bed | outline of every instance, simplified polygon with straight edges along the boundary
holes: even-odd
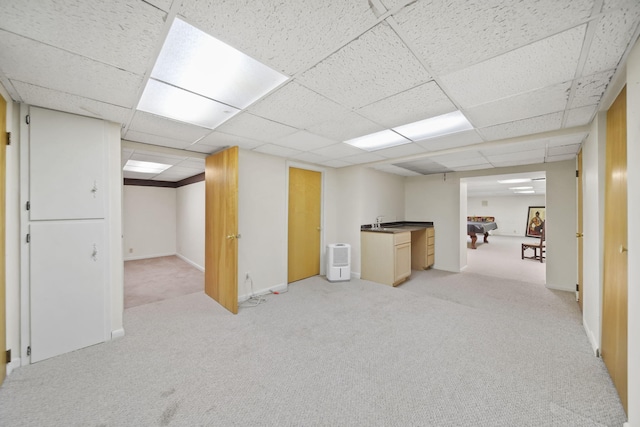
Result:
[[[467,233],[471,238],[471,248],[476,250],[477,234],[480,234],[484,236],[484,243],[489,243],[488,241],[489,231],[497,229],[497,225],[495,221],[495,217],[485,216],[468,216],[467,219]]]

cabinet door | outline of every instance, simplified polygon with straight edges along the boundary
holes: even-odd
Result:
[[[394,246],[395,266],[395,278],[394,283],[396,284],[410,276],[411,272],[411,242],[401,244]]]
[[[29,220],[79,219],[84,218],[104,218],[106,194],[105,181],[107,155],[103,121],[54,111],[30,107],[30,135],[29,140],[30,184],[29,195],[31,207]]]
[[[31,306],[31,361],[35,362],[105,341],[106,313],[105,301],[106,295],[106,263],[107,249],[104,244],[105,238],[104,220],[60,222],[46,221],[31,223],[30,228],[31,240],[30,244]]]

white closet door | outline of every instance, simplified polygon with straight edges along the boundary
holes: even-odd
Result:
[[[105,172],[106,145],[104,141],[104,123],[100,120],[49,110],[30,107],[30,201],[31,205],[30,220],[72,219],[89,218],[104,218],[106,194],[105,181]]]
[[[105,321],[106,264],[105,229],[104,220],[89,220],[68,222],[33,222],[30,226],[31,241],[30,245],[31,303],[31,362],[35,362],[105,341]]]

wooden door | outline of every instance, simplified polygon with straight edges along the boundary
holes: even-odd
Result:
[[[288,219],[288,283],[289,283],[320,274],[321,206],[321,173],[314,171],[290,167],[289,172],[289,196]]]
[[[7,362],[6,357],[6,291],[5,246],[5,223],[6,213],[5,198],[6,176],[6,144],[5,140],[6,130],[6,102],[2,96],[0,96],[0,386],[3,383],[6,373],[5,367]]]
[[[627,260],[627,181],[626,86],[611,106],[607,114],[605,204],[604,257],[602,340],[601,354],[617,390],[625,410],[627,410],[627,314],[628,308],[627,285],[628,275]]]
[[[578,302],[581,312],[583,309],[583,196],[582,173],[582,151],[578,152],[577,164],[578,169],[577,178],[577,203],[578,207],[577,230],[576,235],[577,239],[578,259]]]
[[[105,246],[105,225],[103,220],[89,220],[85,221],[39,221],[30,223],[30,256],[31,362],[36,362],[105,341],[106,316],[104,299],[107,291],[106,280],[106,257],[108,253]]]
[[[233,147],[210,156],[206,158],[205,171],[205,210],[206,214],[205,227],[205,293],[236,315],[238,311],[238,247],[237,240],[240,236],[238,232],[238,147]]]

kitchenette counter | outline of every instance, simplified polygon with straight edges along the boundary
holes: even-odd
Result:
[[[391,233],[397,233],[409,231],[410,232],[416,231],[423,230],[427,228],[433,228],[433,222],[400,221],[395,222],[381,223],[379,228],[374,227],[372,224],[361,225],[361,232]]]

